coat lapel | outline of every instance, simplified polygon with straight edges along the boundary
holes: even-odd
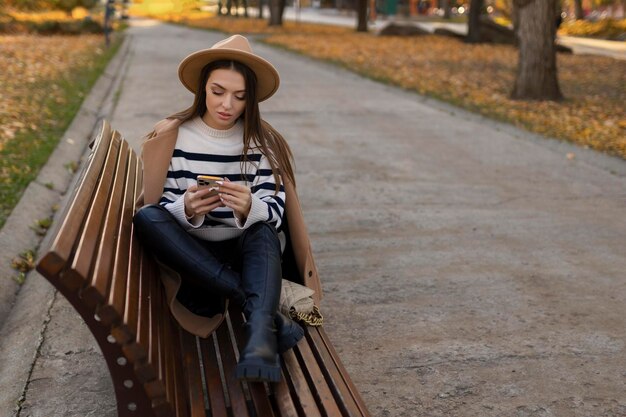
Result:
[[[312,251],[298,196],[294,184],[285,180],[286,205],[285,209],[289,228],[289,233],[295,260],[303,284],[316,291],[313,297],[318,305],[322,297],[322,289],[317,270],[313,261]]]
[[[158,203],[163,192],[163,188],[166,178],[168,169],[173,153],[177,138],[178,131],[181,121],[174,119],[167,119],[160,122],[155,126],[155,130],[147,138],[143,145],[142,152],[143,166],[144,204],[154,204]]]

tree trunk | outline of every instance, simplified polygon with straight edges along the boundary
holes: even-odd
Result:
[[[511,20],[513,25],[514,37],[516,45],[519,45],[519,8],[514,2],[512,5],[511,16]]]
[[[357,29],[356,27],[357,32],[368,32],[367,17],[367,12],[368,0],[357,0],[356,4],[357,10]]]
[[[258,0],[258,17],[259,19],[263,19],[263,12],[264,0]]]
[[[269,22],[269,26],[282,26],[283,20],[283,15],[285,4],[285,0],[269,0],[270,17]]]
[[[280,21],[281,26],[283,22],[284,11],[286,7],[286,0],[280,0],[279,5]]]
[[[582,0],[574,0],[575,12],[575,18],[576,20],[580,20],[584,19],[584,14],[582,4]]]
[[[450,19],[451,17],[451,13],[450,0],[440,0],[440,2],[439,7],[444,10],[443,18],[446,19]]]
[[[559,100],[563,99],[559,86],[557,76],[555,40],[556,34],[555,15],[556,11],[555,0],[514,0],[518,8],[519,30],[519,58],[517,75],[511,98],[516,99],[547,100]]]
[[[480,29],[480,18],[484,0],[471,0],[469,13],[468,30],[468,34],[466,38],[466,42],[471,43],[477,43],[481,42]]]

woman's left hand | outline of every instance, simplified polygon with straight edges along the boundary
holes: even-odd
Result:
[[[222,203],[233,210],[240,221],[245,222],[250,211],[252,202],[250,187],[230,182],[227,178],[219,185],[219,193]]]

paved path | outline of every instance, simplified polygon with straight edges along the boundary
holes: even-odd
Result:
[[[299,189],[325,291],[322,308],[327,318],[326,329],[374,416],[626,416],[626,319],[623,301],[626,297],[626,256],[625,245],[626,162],[527,133],[297,55],[256,44],[255,50],[275,63],[283,78],[278,94],[262,106],[263,115],[288,138],[296,157]],[[12,314],[16,329],[0,342],[33,368],[22,379],[14,378],[11,383],[23,388],[20,416],[115,417],[113,393],[104,363],[84,325],[61,296],[56,296],[37,275],[29,277],[20,299],[43,293],[41,302],[17,302]],[[189,52],[212,44],[223,35],[144,21],[130,29],[131,47],[117,104],[111,123],[138,147],[138,137],[163,115],[186,106],[191,98],[176,79],[177,62]],[[38,345],[21,348],[11,337],[21,328],[24,334],[40,331]],[[0,393],[7,374],[0,361]],[[15,415],[5,406],[0,415]]]

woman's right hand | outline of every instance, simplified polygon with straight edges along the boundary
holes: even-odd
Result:
[[[191,185],[184,194],[184,201],[185,213],[188,218],[192,218],[199,215],[204,215],[219,207],[224,207],[224,204],[221,202],[218,194],[209,196],[213,190],[207,187],[207,188],[198,189],[197,185]]]

